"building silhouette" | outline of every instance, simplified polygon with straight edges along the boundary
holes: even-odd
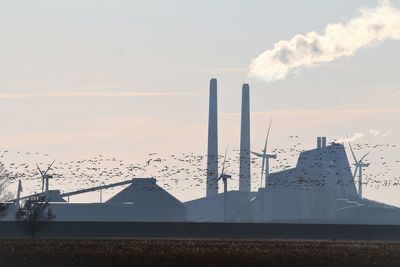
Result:
[[[224,173],[218,174],[218,120],[217,97],[217,79],[210,79],[210,89],[208,129],[206,196],[183,203],[159,186],[155,178],[135,178],[130,180],[63,193],[58,190],[50,190],[47,183],[44,191],[38,194],[45,194],[55,215],[55,221],[89,221],[124,222],[128,221],[169,222],[259,222],[300,223],[400,224],[400,209],[396,207],[363,198],[361,193],[362,187],[357,191],[348,158],[343,144],[333,142],[328,144],[326,137],[317,137],[316,148],[301,152],[295,167],[275,172],[266,171],[265,184],[256,191],[251,192],[250,131],[250,88],[248,84],[243,84],[242,89],[239,177],[231,181],[238,181],[238,190],[218,192],[218,180]],[[123,185],[127,186],[105,203],[69,203],[69,196],[95,191]],[[20,202],[30,196],[20,197],[18,192],[18,197],[11,206],[7,215],[0,220],[15,220],[15,213]],[[267,152],[265,147],[264,157]]]

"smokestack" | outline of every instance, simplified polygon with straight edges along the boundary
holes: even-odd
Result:
[[[326,137],[322,137],[321,140],[321,147],[326,147]]]
[[[321,137],[317,137],[317,149],[320,149],[321,147],[322,142],[321,141]]]
[[[218,181],[217,183],[218,175],[218,131],[217,108],[217,79],[214,78],[210,80],[209,106],[208,134],[208,143],[207,172],[206,195],[207,197],[218,194]]]
[[[241,121],[241,125],[240,148],[240,160],[239,183],[239,191],[246,192],[250,192],[250,131],[250,109],[249,88],[249,84],[243,84],[242,89],[242,98]]]

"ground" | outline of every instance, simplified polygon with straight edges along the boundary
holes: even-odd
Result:
[[[277,267],[282,266],[286,267],[297,266],[327,266],[338,267],[355,266],[359,267],[366,266],[380,266],[385,267],[400,266],[400,243],[331,241],[269,241],[231,240],[31,240],[0,240],[0,267],[17,266],[166,266],[271,266]]]

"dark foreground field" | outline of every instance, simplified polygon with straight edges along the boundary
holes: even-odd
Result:
[[[400,266],[400,243],[325,241],[260,241],[226,240],[39,240],[35,241],[19,240],[0,240],[0,267],[13,266],[286,266],[333,266],[337,267],[356,266]]]

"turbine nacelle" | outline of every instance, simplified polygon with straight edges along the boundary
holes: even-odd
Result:
[[[221,174],[218,179],[218,181],[222,179],[224,180],[231,179],[233,179],[231,177],[233,176],[226,174]]]
[[[351,164],[357,168],[362,167],[369,167],[370,165],[370,163],[359,162]]]
[[[227,152],[228,148],[227,146],[224,158],[222,170],[220,175],[216,181],[214,182],[217,182],[221,180],[222,179],[225,186],[224,187],[224,193],[228,192],[227,191],[227,181],[228,179],[232,179],[231,176],[232,175],[227,174],[223,171],[225,171],[225,167]]]
[[[42,180],[42,192],[47,192],[49,189],[49,179],[53,178],[53,176],[46,173],[48,173],[48,172],[51,168],[55,161],[55,159],[49,166],[45,172],[42,171],[36,163],[36,165],[39,172],[41,176]]]

